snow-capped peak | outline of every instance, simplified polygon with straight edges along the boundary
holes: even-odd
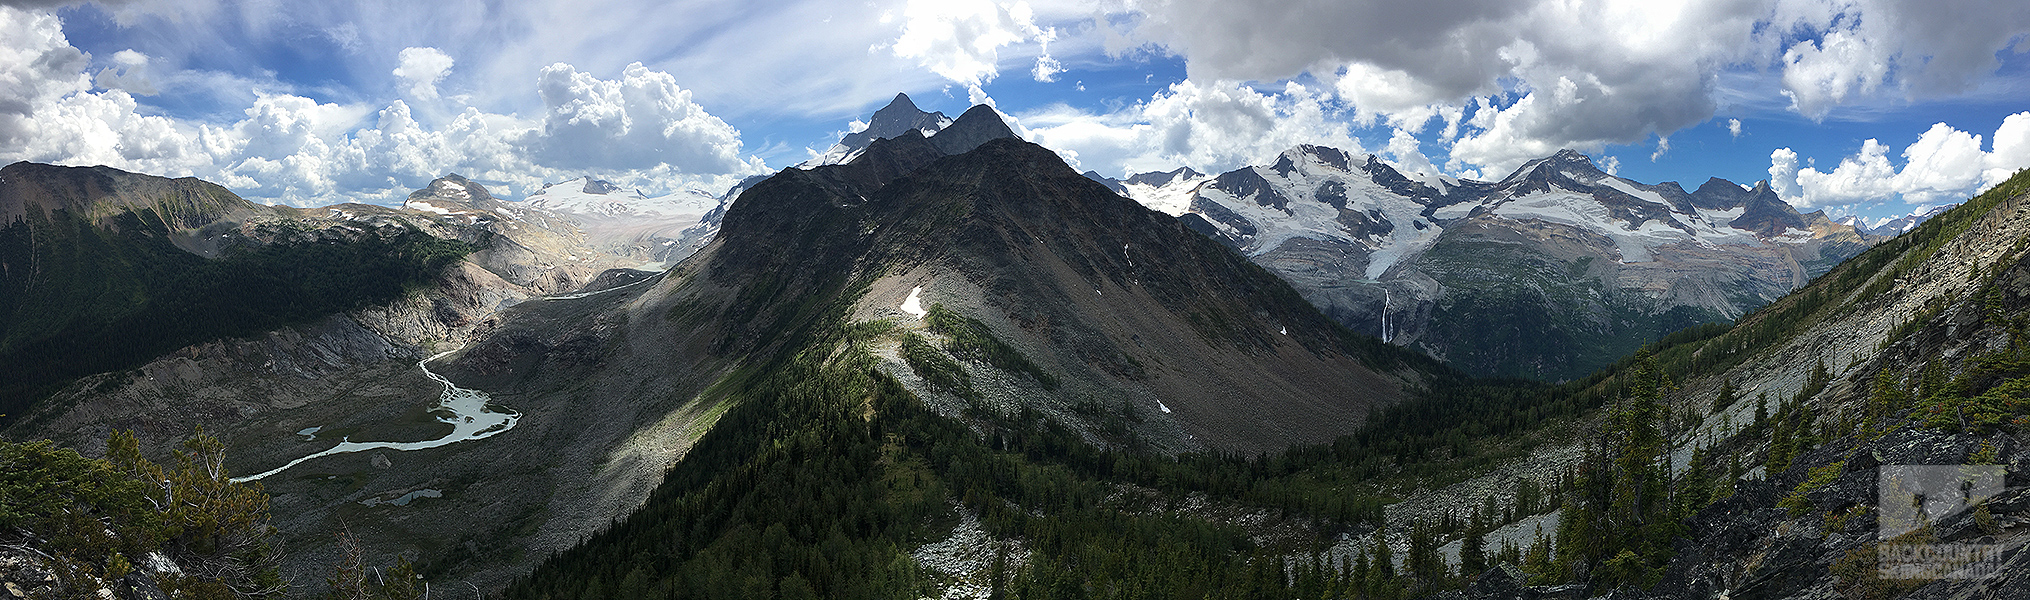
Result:
[[[1213,178],[1186,167],[1181,167],[1169,172],[1154,172],[1138,174],[1117,183],[1119,192],[1148,208],[1174,216],[1188,212],[1194,192],[1203,184]]]

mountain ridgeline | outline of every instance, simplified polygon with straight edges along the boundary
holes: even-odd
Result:
[[[434,276],[442,267],[472,251],[472,246],[399,227],[365,231],[350,237],[318,240],[293,239],[287,225],[241,231],[241,223],[272,219],[276,211],[249,203],[221,187],[189,178],[171,180],[108,169],[16,163],[0,170],[0,363],[10,375],[0,385],[0,414],[19,415],[44,396],[79,376],[134,367],[181,347],[218,338],[253,334],[343,311],[385,303]]]
[[[1292,283],[1307,299],[1351,329],[1429,353],[1472,375],[1559,380],[1579,378],[1670,332],[1697,324],[1726,322],[1781,296],[1877,240],[1817,213],[1799,214],[1763,183],[1747,188],[1715,177],[1689,193],[1672,181],[1651,186],[1609,175],[1572,150],[1529,162],[1500,181],[1486,182],[1401,173],[1372,155],[1362,159],[1333,148],[1301,146],[1283,153],[1271,165],[1247,167],[1214,176],[1184,170],[1137,175],[1123,182],[1092,176],[1152,208],[1176,215],[1196,230],[1221,240]]]
[[[1869,511],[1875,464],[2026,460],[2021,444],[1987,436],[2020,431],[2030,405],[2013,397],[2023,308],[2025,175],[1831,271],[1741,320],[1679,331],[1591,376],[1560,386],[1456,380],[1434,365],[1324,332],[1276,287],[1231,327],[1208,315],[1234,297],[1263,298],[1244,268],[1165,233],[1176,227],[1118,207],[1044,150],[1003,139],[942,159],[914,132],[875,143],[846,166],[783,173],[742,196],[717,243],[663,287],[714,284],[743,303],[680,302],[669,312],[695,328],[760,322],[717,345],[766,350],[717,386],[733,403],[635,515],[548,562],[508,596],[561,599],[590,589],[621,597],[845,597],[906,595],[1200,597],[1258,594],[1274,597],[1414,598],[1451,590],[1470,598],[1587,597],[1615,591],[1671,598],[1788,597],[1807,589],[1857,590],[1876,598],[1918,589],[1925,598],[2020,585],[2018,579],[1897,581],[1875,575],[1875,542],[1853,535]],[[1116,416],[1077,400],[1075,381],[1111,387],[1178,376],[1200,386],[1214,374],[1161,372],[1141,349],[1162,339],[1170,362],[1199,342],[1226,350],[1230,362],[1301,346],[1315,360],[1343,353],[1363,368],[1429,384],[1378,410],[1352,435],[1245,460],[1230,442],[1178,454],[1159,415],[1183,421],[1187,442],[1208,413],[1165,394],[1151,414],[1126,395]],[[1668,203],[1586,200],[1639,223],[1665,221],[1694,240],[1704,229],[1795,234],[1798,216],[1756,190],[1729,185]],[[1147,294],[1139,312],[1181,314],[1190,334],[1164,338],[1106,326],[1102,298]],[[2021,493],[1929,533],[1949,542],[2014,531]],[[1578,185],[1563,168],[1505,182],[1524,201]],[[1133,249],[1154,242],[1176,243],[1184,253],[1158,253],[1143,263]],[[1651,245],[1600,235],[1619,254],[1659,251]],[[828,250],[814,274],[791,255]],[[1504,201],[1487,201],[1454,219],[1495,214]],[[1293,408],[1249,402],[1243,412],[1259,415]],[[1981,356],[1974,366],[1944,362],[1948,356]],[[1187,272],[1173,280],[1144,264]],[[1224,300],[1188,292],[1214,286]]]
[[[513,203],[456,174],[427,183],[397,208],[348,204],[309,210],[255,206],[205,182],[23,163],[0,169],[0,349],[13,441],[48,437],[105,463],[26,443],[7,450],[66,470],[9,471],[9,493],[82,472],[117,487],[99,503],[16,502],[0,559],[59,565],[115,591],[175,578],[169,568],[108,554],[143,551],[162,528],[132,519],[159,478],[138,458],[197,429],[211,488],[268,502],[282,556],[264,555],[261,574],[294,580],[293,593],[362,591],[372,569],[511,598],[1592,598],[1956,598],[2030,595],[2030,443],[2030,173],[1886,239],[1788,207],[1764,184],[1645,185],[1605,174],[1576,152],[1557,153],[1494,183],[1402,174],[1377,159],[1306,145],[1263,165],[1211,176],[1186,169],[1109,181],[1019,138],[985,105],[948,120],[899,98],[822,159],[710,196],[655,200],[588,179]],[[1948,474],[1999,473],[1906,531],[1881,528],[1908,499],[1884,493],[1884,467],[1945,464]],[[1995,549],[1978,578],[1894,570],[1955,543]],[[443,402],[472,401],[506,425],[461,440]],[[77,509],[126,511],[108,524],[68,517]],[[63,548],[90,549],[61,563],[26,557]],[[93,589],[39,579],[31,594]],[[259,474],[259,490],[226,481],[226,472]],[[667,270],[609,269],[683,257]]]
[[[849,164],[783,172],[742,194],[714,242],[628,305],[628,331],[598,352],[542,353],[541,328],[507,323],[499,342],[480,343],[458,362],[465,370],[517,378],[521,398],[604,383],[574,356],[592,356],[607,369],[637,361],[627,341],[666,329],[727,370],[693,401],[726,408],[634,516],[540,569],[510,596],[574,595],[592,577],[614,593],[751,594],[892,597],[944,586],[945,575],[919,567],[902,551],[943,536],[962,513],[1000,539],[1046,529],[1063,545],[1034,550],[1041,574],[1078,565],[1041,566],[1125,526],[1153,536],[1140,552],[1204,552],[1205,576],[1187,585],[1228,585],[1248,570],[1243,533],[1202,520],[1172,531],[1169,518],[1103,510],[1106,481],[1119,477],[1240,494],[1255,493],[1161,458],[1184,449],[1222,456],[1328,441],[1354,428],[1371,410],[1396,403],[1452,373],[1427,358],[1351,334],[1319,313],[1282,281],[1218,244],[1079,175],[1047,149],[1014,138],[991,109],[977,106],[928,139],[914,131],[874,142]],[[1349,520],[1372,518],[1379,504],[1361,496],[1290,497]]]

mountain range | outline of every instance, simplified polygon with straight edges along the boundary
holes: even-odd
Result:
[[[1702,323],[1730,321],[1798,287],[1877,240],[1820,213],[1800,214],[1762,183],[1748,188],[1714,177],[1689,194],[1675,183],[1647,185],[1603,173],[1584,156],[1568,150],[1527,164],[1498,182],[1411,178],[1372,156],[1358,157],[1331,148],[1302,146],[1283,153],[1273,164],[1208,176],[1187,170],[1139,175],[1118,183],[1117,191],[1177,216],[1285,278],[1328,314],[1356,331],[1420,350],[1473,374],[1555,380],[1578,378],[1672,331]]]
[[[1527,163],[1507,178],[1492,182],[1405,175],[1373,155],[1355,156],[1333,148],[1300,145],[1269,163],[1210,176],[1185,167],[1115,179],[1088,171],[1085,176],[1234,248],[1293,284],[1306,299],[1350,329],[1429,354],[1473,375],[1562,380],[1584,376],[1641,346],[1687,326],[1732,320],[1787,293],[1883,238],[1817,212],[1801,215],[1763,182],[1746,187],[1713,177],[1689,193],[1673,181],[1651,186],[1606,174],[1577,152],[1566,151]],[[907,131],[934,132],[946,121],[900,96],[869,118],[868,125],[805,166],[851,159],[873,140]]]
[[[231,451],[212,470],[256,478],[295,593],[394,588],[372,570],[513,598],[826,597],[1072,597],[1595,598],[1962,597],[2022,592],[2029,504],[2013,469],[2030,463],[2024,307],[2030,306],[2030,174],[2018,177],[1887,240],[1788,207],[1764,184],[1645,185],[1608,175],[1574,152],[1556,153],[1494,183],[1406,176],[1373,157],[1300,146],[1267,165],[1210,176],[1185,169],[1109,181],[1017,137],[990,106],[945,119],[896,99],[838,157],[742,184],[724,198],[652,199],[585,178],[509,203],[455,174],[418,189],[399,207],[262,208],[203,181],[23,163],[0,169],[0,366],[44,377],[8,388],[6,440],[51,439],[107,462],[108,493],[70,496],[39,478],[64,462],[0,473],[12,535],[0,548],[0,577],[31,594],[145,595],[204,583],[205,554],[184,532],[146,539],[156,479],[119,484],[133,460],[115,432],[129,430],[148,459],[191,463],[169,447],[214,435]],[[1994,465],[2001,484],[1945,506],[1907,534],[1877,526],[1901,500],[1883,493],[1885,467],[1941,464],[1961,474]],[[1992,546],[1997,568],[1981,579],[1894,579],[1881,567],[1942,543]],[[88,519],[91,544],[36,528]],[[656,240],[698,245],[693,253],[657,255]],[[665,224],[595,232],[597,220]],[[47,451],[8,442],[7,460]],[[28,488],[62,502],[17,502]]]
[[[1873,225],[1869,225],[1865,219],[1859,216],[1849,216],[1836,220],[1842,224],[1848,225],[1865,234],[1880,237],[1892,237],[1911,231],[1928,219],[1954,207],[1958,203],[1950,203],[1934,206],[1926,206],[1901,217],[1885,217],[1877,220]]]

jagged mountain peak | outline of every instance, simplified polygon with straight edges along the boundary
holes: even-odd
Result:
[[[1343,172],[1350,171],[1354,163],[1350,154],[1336,148],[1306,144],[1300,144],[1280,154],[1277,160],[1270,168],[1286,176],[1298,168],[1298,164],[1310,164],[1328,166]]]
[[[1702,192],[1710,190],[1714,192],[1727,191],[1738,193],[1747,191],[1751,188],[1742,186],[1729,180],[1718,177],[1710,177],[1707,181],[1701,184],[1697,191]]]
[[[876,141],[895,137],[913,131],[927,137],[936,133],[951,124],[953,120],[940,112],[926,112],[917,107],[905,93],[898,93],[891,102],[876,111],[870,116],[865,129],[847,135],[825,152],[799,165],[803,168],[846,163],[854,159]]]
[[[904,92],[898,92],[891,102],[875,113],[877,118],[882,116],[884,112],[894,115],[898,114],[911,115],[922,112]]]
[[[1711,210],[1725,210],[1740,207],[1744,200],[1754,191],[1731,181],[1717,177],[1711,177],[1690,194],[1695,207]]]
[[[845,163],[811,166],[819,179],[863,195],[940,158],[966,153],[990,141],[1010,138],[1019,139],[995,110],[984,105],[977,105],[933,135],[928,137],[919,131],[908,131],[893,137],[875,140]]]
[[[1742,216],[1727,224],[1732,227],[1754,232],[1766,238],[1782,235],[1790,229],[1809,231],[1808,220],[1788,203],[1782,200],[1764,180],[1757,183],[1741,200]]]
[[[1575,150],[1569,149],[1562,149],[1550,156],[1529,161],[1502,182],[1506,183],[1520,179],[1535,182],[1547,182],[1565,179],[1580,183],[1588,183],[1612,176],[1599,169],[1589,157]]]

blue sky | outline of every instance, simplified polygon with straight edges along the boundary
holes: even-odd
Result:
[[[686,0],[359,2],[302,3],[279,0],[0,0],[0,139],[0,160],[110,165],[151,173],[209,178],[256,200],[302,205],[347,201],[392,202],[441,173],[460,172],[515,198],[545,183],[591,174],[654,193],[722,189],[743,177],[790,166],[820,151],[900,90],[924,108],[955,115],[977,101],[990,102],[1035,140],[1084,168],[1115,176],[1185,166],[1213,173],[1265,162],[1294,144],[1313,143],[1377,154],[1409,172],[1496,179],[1526,160],[1570,146],[1637,182],[1771,179],[1800,208],[1883,217],[1965,197],[2030,162],[2030,8],[2020,1],[1893,2],[1876,0],[1437,0],[1415,3],[1357,0],[1106,0],[1095,2],[941,0],[756,2]]]

